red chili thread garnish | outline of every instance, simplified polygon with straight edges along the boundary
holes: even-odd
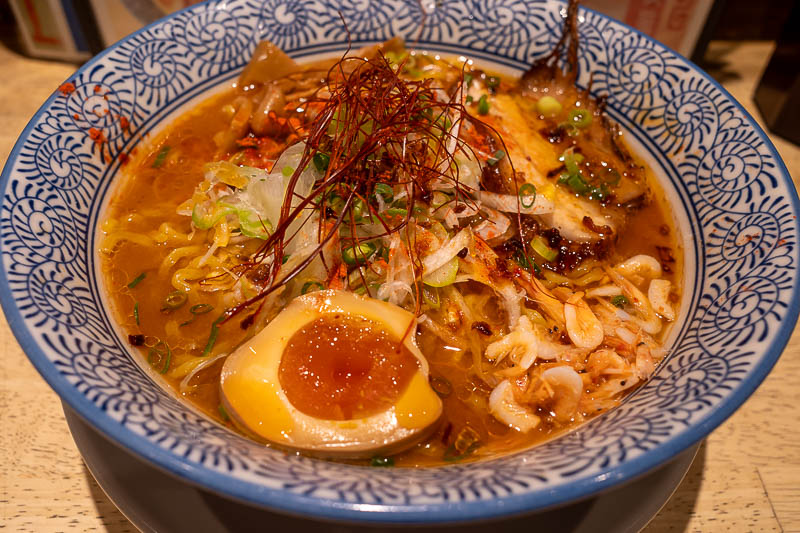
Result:
[[[129,119],[124,116],[119,116],[119,121],[120,127],[124,130],[128,130],[130,125]]]
[[[356,248],[363,243],[356,230],[357,222],[353,207],[357,202],[362,209],[361,220],[369,220],[383,227],[383,232],[372,236],[371,241],[404,230],[407,243],[412,241],[415,201],[427,197],[432,180],[445,180],[451,183],[455,192],[454,208],[463,210],[466,203],[472,202],[470,194],[460,182],[455,157],[458,153],[478,158],[466,141],[452,133],[467,119],[493,131],[491,127],[468,113],[467,108],[460,103],[463,96],[458,89],[445,101],[440,101],[434,79],[404,80],[398,76],[403,67],[395,68],[381,52],[371,59],[351,57],[345,56],[331,67],[318,91],[330,95],[325,98],[314,95],[309,97],[299,118],[287,121],[290,127],[303,136],[306,148],[288,184],[280,215],[272,233],[249,262],[242,265],[240,270],[245,272],[259,266],[268,268],[264,287],[257,295],[228,310],[228,318],[260,301],[295,277],[329,245],[339,238],[342,249]],[[306,218],[310,207],[319,213],[318,244],[315,251],[288,272],[281,269],[286,246],[295,235],[287,233],[290,223],[298,217]],[[405,215],[392,217],[379,215],[377,206],[369,200],[375,197],[375,185],[386,182],[406,191]],[[294,191],[303,168],[314,164],[314,158],[319,154],[326,156],[328,162],[322,178],[305,197]],[[421,260],[410,245],[409,256],[417,275],[422,271]],[[330,281],[337,286],[340,265],[326,265]],[[415,314],[420,312],[421,294],[417,294]],[[334,197],[339,198],[335,211],[331,202]],[[414,290],[419,293],[421,287],[417,283]]]
[[[93,89],[94,93],[99,93],[102,89],[103,88],[99,85],[95,85]]]

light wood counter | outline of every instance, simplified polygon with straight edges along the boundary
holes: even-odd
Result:
[[[711,435],[701,447],[693,466],[671,500],[644,531],[648,533],[667,532],[800,531],[800,426],[795,409],[800,403],[800,335],[797,328],[786,350],[769,377],[743,407]],[[3,319],[0,323],[0,454],[0,527],[10,531],[136,531],[104,494],[84,466],[65,423],[59,399],[29,363]],[[25,124],[51,92],[76,69],[74,65],[24,58],[0,44],[0,161],[3,165]],[[715,43],[709,53],[723,65],[713,73],[754,116],[759,117],[749,97],[772,50],[770,43]],[[773,136],[774,141],[796,182],[800,176],[800,148]]]

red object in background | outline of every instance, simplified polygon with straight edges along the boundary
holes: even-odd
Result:
[[[628,24],[650,35],[654,35],[658,28],[665,5],[665,0],[632,0],[628,6],[627,12],[623,21]]]
[[[60,38],[44,35],[44,31],[35,6],[34,4],[34,0],[24,0],[24,4],[32,27],[32,39],[38,43],[57,45],[61,43]]]

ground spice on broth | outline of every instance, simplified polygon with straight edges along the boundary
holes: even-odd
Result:
[[[165,299],[175,291],[174,270],[161,266],[178,246],[196,246],[196,256],[205,253],[213,238],[212,232],[193,229],[190,217],[176,214],[176,208],[192,196],[203,179],[205,163],[230,157],[241,145],[221,155],[213,137],[230,126],[232,105],[240,93],[232,89],[213,97],[174,121],[162,134],[138,148],[137,153],[124,168],[120,187],[111,199],[102,231],[109,234],[122,229],[129,238],[120,238],[100,256],[107,291],[121,329],[131,335],[144,335],[144,346],[138,348],[144,361],[158,359],[153,367],[177,393],[219,423],[234,427],[227,413],[220,408],[219,375],[224,360],[217,360],[191,378],[188,393],[180,390],[181,377],[174,377],[177,369],[213,354],[231,351],[253,333],[246,316],[240,314],[221,324],[217,320],[229,305],[224,290],[211,290],[216,280],[203,280],[205,290],[188,290],[186,303],[175,309],[165,308]],[[395,466],[428,466],[448,463],[451,458],[473,460],[527,448],[571,428],[599,412],[580,412],[570,421],[560,421],[549,415],[546,401],[536,409],[543,422],[526,434],[516,430],[487,413],[491,386],[465,369],[474,356],[466,350],[448,344],[424,326],[417,332],[417,343],[430,365],[430,377],[444,404],[444,417],[434,433],[420,444],[394,457]],[[648,169],[646,179],[650,192],[642,207],[630,212],[628,224],[612,249],[607,264],[615,264],[635,254],[647,254],[659,259],[664,269],[663,278],[673,283],[672,302],[679,300],[682,258],[677,233],[660,188]],[[485,313],[473,328],[489,342],[507,334],[504,311],[487,287],[471,281],[463,287],[464,296],[474,303],[482,300]],[[260,242],[248,239],[233,248],[243,261],[255,253]],[[462,457],[454,442],[461,438],[481,444]],[[171,351],[169,365],[164,365],[164,354],[152,352],[159,342],[166,343]],[[158,244],[144,244],[134,235],[148,235]],[[132,289],[127,286],[141,274],[146,275]],[[178,266],[186,264],[187,257],[175,257]],[[210,350],[208,345],[214,328],[218,330]],[[503,83],[510,86],[515,83],[504,76]],[[195,284],[199,279],[187,279],[186,283]],[[541,363],[544,370],[552,363]],[[655,340],[663,340],[664,331]]]

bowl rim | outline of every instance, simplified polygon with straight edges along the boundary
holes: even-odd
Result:
[[[730,395],[684,431],[635,458],[610,468],[606,467],[600,473],[560,484],[557,491],[544,489],[483,500],[402,505],[353,503],[327,498],[306,496],[237,479],[181,458],[114,420],[71,385],[46,356],[27,327],[11,293],[5,268],[0,268],[0,302],[10,329],[29,360],[54,391],[84,420],[113,442],[160,469],[191,484],[246,503],[301,517],[367,524],[422,524],[455,523],[502,518],[551,508],[588,498],[613,486],[636,479],[671,459],[706,436],[728,418],[748,399],[773,368],[793,333],[800,309],[800,286],[793,287],[784,319],[761,357]],[[590,8],[580,6],[580,10],[619,25],[668,53],[713,86],[739,113],[756,134],[775,161],[775,171],[790,192],[790,202],[794,213],[800,213],[800,199],[788,169],[771,140],[758,123],[722,85],[694,63],[669,47],[626,24]],[[19,135],[0,174],[0,189],[5,190],[12,173],[12,167],[35,125],[59,94],[55,89],[36,112]],[[77,74],[88,70],[119,46],[183,13],[198,9],[213,0],[184,8],[158,20],[117,41],[83,64],[64,81],[68,82]]]

